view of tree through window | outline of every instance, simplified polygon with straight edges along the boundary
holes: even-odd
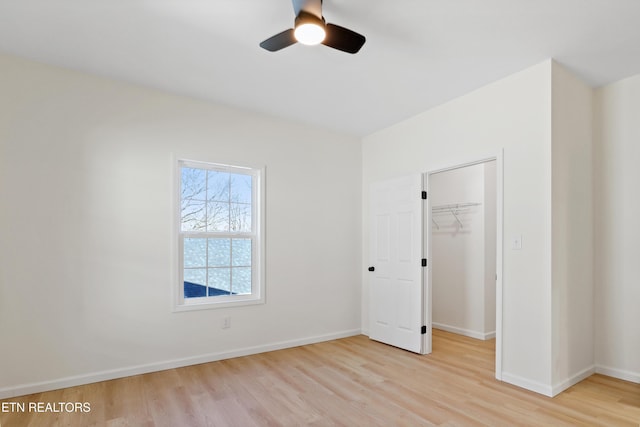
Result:
[[[180,203],[181,230],[183,253],[183,265],[184,299],[228,295],[245,295],[252,293],[252,259],[253,231],[252,220],[253,178],[250,174],[234,173],[213,168],[202,168],[181,166]]]

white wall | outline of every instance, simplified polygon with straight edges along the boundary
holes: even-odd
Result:
[[[360,237],[361,149],[358,139],[305,126],[0,55],[0,296],[0,398],[40,390],[360,333]],[[172,156],[214,162],[266,165],[267,200],[266,304],[242,308],[172,313],[170,295],[175,254],[172,247]],[[221,330],[222,316],[231,316],[231,329]]]
[[[640,74],[596,90],[596,130],[594,143],[595,235],[595,279],[596,287],[595,310],[596,352],[597,371],[640,383],[640,266],[638,246],[640,239],[640,200],[638,188],[640,181]]]
[[[580,374],[593,356],[593,328],[597,371],[640,382],[639,286],[640,265],[635,258],[640,208],[635,187],[640,178],[635,161],[639,156],[640,75],[597,90],[595,101],[594,157],[589,161],[588,131],[584,125],[589,109],[589,90],[554,62],[546,61],[363,139],[361,149],[354,138],[284,121],[37,64],[0,55],[0,327],[0,397],[352,334],[368,323],[368,286],[361,266],[368,264],[368,188],[371,182],[400,175],[425,172],[490,157],[504,149],[504,224],[505,250],[503,262],[503,379],[550,395]],[[253,307],[171,314],[170,291],[173,260],[171,241],[171,156],[225,162],[267,165],[267,305]],[[589,203],[594,204],[594,269],[589,269]],[[523,250],[510,250],[511,237],[523,235]],[[594,271],[596,298],[589,295],[589,276]],[[219,328],[222,317],[232,316],[232,329]],[[591,306],[595,305],[595,326],[589,324]],[[591,178],[595,193],[590,203],[588,186]],[[592,178],[586,163],[593,162]]]
[[[503,315],[503,379],[546,394],[551,394],[551,141],[551,60],[540,64],[501,80],[365,138],[363,142],[363,219],[368,218],[368,187],[373,182],[396,176],[430,171],[496,156],[502,149],[504,154],[504,234],[507,241],[512,235],[523,235],[524,249],[517,251],[506,249],[503,258]],[[363,223],[363,263],[367,263],[368,233],[366,219]],[[368,302],[368,284],[363,274],[363,301]],[[363,304],[363,325],[368,324],[368,306]]]
[[[553,63],[552,72],[552,278],[553,329],[552,346],[554,395],[594,373],[593,276],[593,200],[592,167],[593,90],[557,63]]]
[[[461,226],[451,212],[433,212],[432,217],[436,224],[432,224],[432,258],[430,263],[432,270],[432,315],[433,327],[481,339],[487,339],[495,335],[495,319],[491,330],[491,324],[487,324],[487,319],[495,316],[495,279],[491,276],[491,281],[487,283],[485,271],[487,267],[485,247],[486,242],[485,229],[485,222],[491,222],[490,218],[485,218],[485,191],[492,192],[495,212],[495,179],[490,183],[485,183],[485,163],[431,174],[429,178],[429,191],[432,207],[461,203],[476,203],[479,204],[459,212],[457,216]],[[487,257],[493,260],[493,267],[488,266],[495,276],[495,213],[493,219],[493,247],[494,255]],[[488,288],[493,288],[493,303],[486,307],[488,294],[492,293]],[[486,313],[493,308],[493,313]]]

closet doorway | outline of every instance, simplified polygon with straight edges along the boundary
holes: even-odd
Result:
[[[438,170],[427,173],[428,203],[425,228],[427,234],[429,267],[428,288],[432,328],[462,335],[481,340],[496,339],[496,377],[500,380],[501,364],[501,282],[502,226],[502,186],[501,159],[491,158],[483,160]]]

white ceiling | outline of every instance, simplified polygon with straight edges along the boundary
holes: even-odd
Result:
[[[351,55],[322,46],[309,47],[296,45],[272,54],[258,47],[260,41],[293,26],[293,9],[289,0],[0,0],[0,51],[45,62],[308,123],[360,136],[366,135],[551,57],[596,87],[640,72],[640,0],[324,0],[325,20],[351,29],[368,37],[360,53]]]

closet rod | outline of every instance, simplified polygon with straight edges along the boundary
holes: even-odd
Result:
[[[481,205],[481,203],[475,202],[470,202],[468,203],[462,203],[450,204],[434,206],[432,208],[432,212],[439,211],[443,211],[458,210],[475,206]]]

